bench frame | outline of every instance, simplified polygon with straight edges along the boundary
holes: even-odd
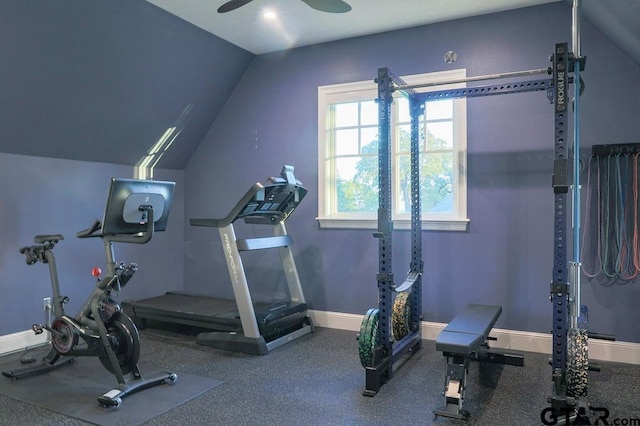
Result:
[[[479,361],[520,366],[524,366],[524,357],[520,354],[503,352],[493,350],[489,347],[488,340],[497,340],[488,335],[502,312],[501,306],[470,304],[441,331],[436,341],[436,350],[442,351],[446,358],[445,385],[443,395],[445,404],[444,408],[433,411],[434,415],[458,419],[467,420],[471,414],[463,408],[466,386],[466,382],[470,361]]]

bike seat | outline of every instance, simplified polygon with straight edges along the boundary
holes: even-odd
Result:
[[[41,244],[45,242],[51,242],[56,243],[59,241],[64,239],[63,235],[59,234],[47,234],[45,235],[36,235],[34,238],[34,242],[37,244]]]

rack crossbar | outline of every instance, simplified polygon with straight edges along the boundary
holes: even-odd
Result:
[[[551,79],[539,79],[520,82],[497,84],[485,86],[469,87],[453,89],[449,89],[420,93],[415,95],[424,102],[448,99],[466,98],[470,98],[497,95],[537,91],[544,91],[550,89],[553,83]]]
[[[407,90],[421,88],[433,87],[451,84],[457,84],[471,82],[491,80],[505,78],[521,77],[545,74],[549,74],[550,72],[549,68],[531,69],[530,70],[510,72],[480,76],[470,77],[459,79],[444,81],[420,84],[412,85],[396,85],[392,90]]]

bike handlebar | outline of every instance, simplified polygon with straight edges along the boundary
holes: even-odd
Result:
[[[97,232],[102,230],[102,224],[99,220],[95,220],[93,224],[87,229],[77,232],[76,236],[80,238],[99,237],[108,242],[120,242],[127,243],[144,244],[150,241],[153,236],[155,227],[154,216],[154,211],[152,205],[141,205],[138,209],[147,213],[147,219],[144,230],[136,234],[121,234],[105,235]],[[34,237],[34,242],[38,245],[30,246],[26,246],[19,249],[20,253],[25,255],[25,260],[28,265],[32,265],[39,261],[46,263],[44,256],[45,251],[50,250],[54,247],[56,243],[65,238],[60,234],[38,235]],[[130,279],[129,275],[126,280]]]
[[[76,232],[76,237],[81,238],[93,237],[97,237],[102,236],[97,234],[94,235],[95,232],[102,229],[102,224],[100,220],[96,219],[92,225],[88,228],[84,230]]]
[[[82,238],[100,237],[112,242],[117,242],[141,244],[147,243],[153,237],[155,225],[154,220],[154,211],[152,206],[148,205],[139,205],[138,210],[147,212],[147,219],[145,229],[139,233],[135,234],[114,234],[106,235],[101,233],[102,227],[102,222],[96,219],[92,225],[86,229],[77,232],[75,237]]]
[[[142,205],[137,208],[141,211],[147,212],[147,219],[144,230],[136,234],[117,234],[105,236],[104,234],[100,236],[107,241],[114,242],[132,243],[139,244],[144,244],[150,241],[153,236],[155,227],[153,206],[147,205]]]

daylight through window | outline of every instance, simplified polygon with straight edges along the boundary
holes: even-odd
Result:
[[[378,107],[376,102],[377,86],[372,81],[318,87],[319,121],[319,221],[323,228],[375,228],[377,224],[378,192]],[[420,118],[420,161],[421,205],[423,229],[464,230],[468,222],[466,209],[466,101],[461,99],[429,102],[425,105],[425,113]],[[398,93],[392,105],[392,150],[393,220],[395,229],[409,229],[411,208],[410,155],[410,117],[408,101]],[[465,78],[464,70],[402,77],[409,84],[420,84]],[[435,86],[440,90],[455,86]]]

